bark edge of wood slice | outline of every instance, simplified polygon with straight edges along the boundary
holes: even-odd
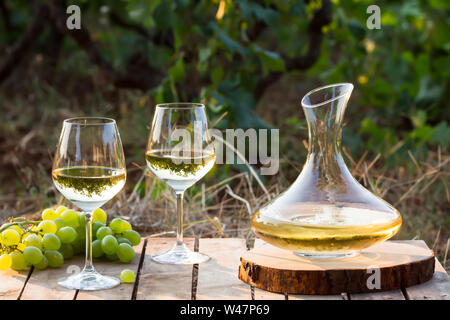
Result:
[[[339,294],[343,292],[352,293],[365,293],[394,290],[408,287],[428,281],[433,277],[435,265],[435,257],[433,251],[428,248],[423,241],[387,241],[363,250],[358,256],[339,260],[315,260],[302,258],[296,255],[291,251],[281,249],[266,243],[244,253],[240,258],[241,262],[238,275],[239,279],[255,287],[272,292],[292,294],[307,294],[322,295]],[[373,288],[375,281],[375,268],[379,268],[379,289]]]

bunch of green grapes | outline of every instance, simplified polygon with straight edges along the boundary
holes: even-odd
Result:
[[[86,232],[86,214],[61,206],[55,210],[50,208],[43,210],[41,221],[29,221],[22,217],[12,218],[0,227],[0,270],[7,270],[11,268],[18,271],[33,266],[37,269],[42,270],[48,267],[56,268],[61,266],[66,260],[85,252]],[[105,258],[112,261],[117,260],[126,263],[130,263],[134,260],[135,254],[132,247],[138,245],[141,240],[140,234],[132,229],[131,224],[125,220],[118,218],[113,219],[107,226],[107,214],[101,209],[97,209],[92,213],[93,258]]]

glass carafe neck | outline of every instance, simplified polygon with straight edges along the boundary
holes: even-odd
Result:
[[[341,154],[341,146],[343,119],[346,107],[353,88],[352,84],[341,84],[332,86],[320,88],[313,91],[306,95],[302,101],[302,105],[308,122],[309,138],[308,158],[304,170],[310,170],[316,176],[319,189],[327,189],[342,184],[343,175],[349,174]]]
[[[330,105],[313,108],[304,108],[304,110],[308,124],[309,137],[308,152],[309,155],[318,154],[325,156],[331,156],[340,154],[342,133],[342,120],[346,105],[338,102],[334,105]]]

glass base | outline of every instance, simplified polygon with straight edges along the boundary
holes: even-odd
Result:
[[[83,270],[83,271],[75,275],[63,278],[58,281],[58,284],[66,288],[71,289],[87,290],[87,291],[107,289],[112,288],[120,284],[120,280],[116,278],[99,274],[95,270],[91,271],[87,271]]]
[[[317,253],[311,253],[295,252],[293,253],[303,258],[314,259],[324,259],[322,260],[331,259],[341,259],[353,257],[359,255],[359,251],[350,251],[346,252],[341,252],[335,253],[331,252]]]
[[[199,264],[207,261],[211,258],[204,254],[192,251],[186,247],[184,243],[180,244],[176,244],[171,250],[160,254],[154,255],[150,258],[155,261],[162,264],[175,264],[180,265]]]

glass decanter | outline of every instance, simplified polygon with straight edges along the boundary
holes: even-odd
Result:
[[[301,102],[308,123],[309,137],[308,155],[302,171],[296,180],[287,190],[255,212],[252,218],[252,228],[258,237],[275,246],[292,251],[303,257],[332,259],[355,256],[361,250],[391,238],[400,228],[402,221],[400,214],[395,208],[366,189],[352,176],[344,161],[341,151],[341,139],[344,113],[353,88],[349,82],[321,87],[311,91],[305,95]]]

